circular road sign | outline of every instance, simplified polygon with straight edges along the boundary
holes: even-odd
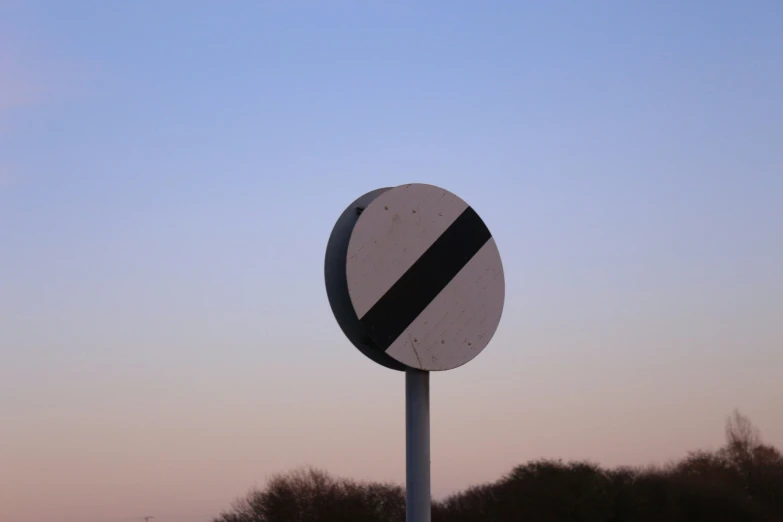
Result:
[[[429,184],[407,184],[396,187],[377,189],[362,196],[347,207],[335,225],[327,246],[325,265],[326,290],[332,310],[342,330],[352,343],[369,358],[385,367],[397,370],[412,368],[427,371],[439,371],[457,368],[470,361],[486,347],[496,330],[501,318],[505,295],[504,273],[497,245],[489,230],[475,211],[462,199],[446,190]]]

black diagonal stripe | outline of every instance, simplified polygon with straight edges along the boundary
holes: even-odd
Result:
[[[459,272],[491,237],[491,233],[478,215],[472,208],[468,207],[404,274],[372,307],[361,319],[370,336],[381,349],[385,351]]]

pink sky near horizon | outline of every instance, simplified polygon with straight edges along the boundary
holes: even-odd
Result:
[[[473,17],[453,15],[459,30],[439,25],[444,13],[344,14],[357,34],[328,28],[318,17],[300,26],[294,7],[218,7],[209,2],[188,13],[144,1],[116,16],[104,7],[0,5],[0,32],[0,67],[0,522],[123,522],[154,514],[156,522],[207,522],[252,487],[261,487],[271,475],[311,464],[339,477],[404,482],[404,376],[371,363],[345,340],[330,312],[323,286],[323,251],[334,220],[352,199],[373,188],[414,181],[439,184],[468,199],[491,226],[504,261],[508,297],[498,333],[483,354],[461,369],[432,375],[432,490],[436,498],[500,477],[517,464],[541,458],[589,460],[605,466],[663,464],[695,450],[721,447],[725,420],[735,408],[750,416],[765,441],[783,450],[783,218],[783,155],[774,149],[783,105],[772,101],[782,77],[757,48],[749,70],[698,45],[725,40],[684,30],[659,57],[640,29],[638,54],[659,79],[660,67],[681,79],[679,90],[644,79],[613,91],[599,80],[572,91],[572,78],[559,75],[564,61],[585,76],[583,59],[545,39],[559,13],[542,14],[542,34],[525,31],[552,56],[527,58],[562,91],[508,72],[518,66],[517,52],[502,42],[522,37],[513,25],[490,31],[473,47],[456,37],[470,32]],[[698,88],[720,72],[750,83],[717,82],[738,107],[716,125]],[[536,101],[507,122],[522,85]],[[676,61],[680,48],[693,51],[704,70]],[[489,81],[473,83],[459,73],[467,63]],[[387,23],[413,33],[410,49],[400,32],[387,33]],[[609,77],[616,68],[608,58],[593,76]],[[639,14],[629,16],[628,28],[647,28]],[[291,39],[274,31],[277,23],[293,26]],[[682,110],[681,119],[660,116],[672,107]],[[753,34],[779,39],[766,25]],[[270,78],[296,78],[279,88]],[[352,122],[373,121],[372,132]],[[601,118],[588,110],[605,105]],[[630,164],[640,172],[624,179]],[[263,30],[241,25],[271,23]]]
[[[59,363],[20,389],[29,370],[19,366],[15,391],[24,399],[3,416],[15,420],[0,431],[4,443],[2,491],[3,520],[30,522],[49,518],[54,513],[74,513],[69,520],[108,521],[150,512],[169,521],[200,520],[191,513],[213,514],[253,486],[262,487],[269,475],[312,464],[340,476],[402,483],[404,476],[404,380],[401,374],[376,367],[343,341],[325,312],[314,318],[325,339],[320,343],[315,334],[300,336],[299,342],[321,347],[320,364],[295,371],[281,363],[263,364],[263,355],[252,355],[241,368],[199,351],[201,362],[160,361],[162,368],[145,377],[143,361],[129,356],[123,370],[101,359],[78,371],[58,372]],[[597,361],[585,350],[571,354],[571,360],[550,360],[531,351],[568,351],[574,337],[553,331],[515,332],[513,321],[526,307],[512,297],[499,333],[482,356],[459,370],[432,375],[432,426],[433,494],[439,498],[468,486],[499,478],[517,464],[540,458],[587,459],[607,466],[661,464],[697,449],[716,449],[723,444],[723,421],[736,406],[751,417],[768,443],[783,447],[783,421],[780,416],[778,372],[757,359],[743,369],[741,357],[728,353],[714,357],[712,368],[699,357],[677,357],[675,349],[661,361],[655,358],[655,342],[636,339],[638,351],[648,356],[622,355],[622,332],[594,336],[592,343],[618,359]],[[686,330],[669,334],[669,346],[681,343],[708,346],[713,340]],[[531,350],[515,351],[515,338]],[[37,382],[46,386],[34,392],[30,386]],[[131,348],[137,339],[119,344]]]

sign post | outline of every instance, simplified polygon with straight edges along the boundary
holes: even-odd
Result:
[[[501,319],[505,295],[504,273],[497,245],[489,230],[473,208],[457,196],[439,187],[425,184],[409,184],[396,187],[378,189],[361,196],[345,209],[336,222],[327,246],[325,261],[325,283],[331,308],[344,334],[365,356],[386,368],[406,372],[406,522],[431,522],[429,382],[430,372],[454,369],[470,361],[488,345]]]
[[[406,522],[430,522],[431,517],[430,442],[429,389],[429,372],[408,368],[406,372]]]

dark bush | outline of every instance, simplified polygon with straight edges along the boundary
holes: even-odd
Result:
[[[759,433],[747,418],[736,412],[727,422],[725,447],[716,452],[693,451],[678,463],[661,468],[605,470],[593,463],[542,460],[515,467],[508,475],[493,483],[473,487],[433,504],[432,522],[783,522],[783,457],[776,448],[762,444]],[[333,478],[323,472],[309,469],[275,477],[263,490],[255,490],[236,502],[231,510],[215,518],[213,522],[405,522],[404,489],[394,485],[357,482]]]
[[[277,476],[271,480],[263,491],[253,490],[245,497],[235,502],[231,510],[215,518],[213,522],[330,522],[334,521],[351,522],[402,522],[405,518],[405,505],[404,490],[398,486],[372,483],[363,483],[342,479],[336,479],[319,470],[308,469]]]

